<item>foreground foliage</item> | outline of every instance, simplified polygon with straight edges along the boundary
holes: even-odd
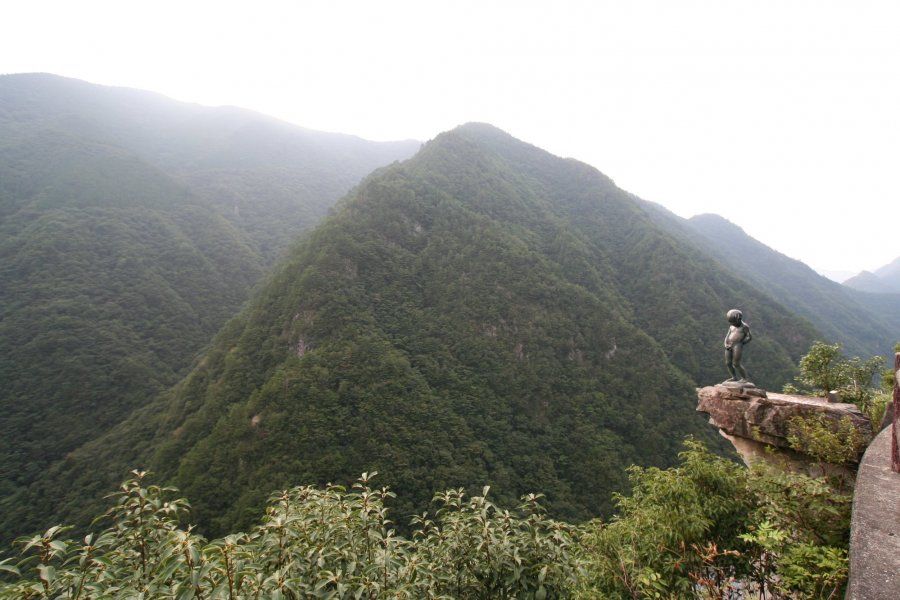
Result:
[[[846,583],[850,496],[840,492],[825,478],[813,478],[761,464],[748,469],[711,453],[699,442],[687,440],[678,466],[668,469],[631,467],[632,494],[615,496],[619,514],[611,521],[572,526],[546,518],[537,495],[524,496],[517,511],[503,510],[487,499],[488,489],[471,498],[459,488],[436,494],[431,511],[412,518],[412,536],[400,536],[388,514],[394,492],[372,486],[372,475],[364,474],[350,490],[332,485],[325,488],[296,487],[271,496],[262,522],[247,533],[236,533],[211,541],[181,524],[189,507],[184,499],[171,499],[175,490],[147,484],[142,471],[113,494],[114,504],[99,521],[108,526],[78,542],[63,539],[66,528],[54,526],[43,534],[17,540],[21,558],[0,560],[10,582],[0,585],[0,598],[542,598],[837,598]]]
[[[688,440],[679,466],[666,470],[633,467],[630,473],[633,486],[632,496],[617,496],[619,515],[608,523],[596,522],[586,525],[581,538],[580,550],[585,563],[585,577],[579,582],[579,597],[623,599],[640,598],[838,598],[848,575],[847,556],[851,495],[838,492],[826,478],[814,478],[759,463],[749,470],[708,452],[702,445]]]
[[[417,517],[412,541],[396,535],[385,504],[394,493],[372,487],[367,473],[349,491],[337,485],[322,489],[300,486],[272,496],[261,524],[248,533],[234,534],[209,542],[190,528],[178,526],[188,507],[184,500],[167,500],[174,489],[144,484],[145,473],[135,471],[135,478],[125,482],[114,496],[116,503],[104,516],[112,523],[98,535],[87,535],[81,544],[60,539],[66,528],[55,526],[42,535],[18,539],[24,558],[14,565],[9,558],[0,564],[0,569],[23,576],[18,582],[0,586],[0,598],[412,598],[558,598],[574,581],[576,567],[571,553],[572,537],[568,526],[545,518],[535,496],[526,497],[518,512],[501,510],[483,496],[468,497],[460,490],[451,490],[435,496],[436,512]]]

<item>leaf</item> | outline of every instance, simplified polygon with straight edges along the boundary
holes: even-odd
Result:
[[[7,564],[8,561],[13,560],[8,558],[0,561],[0,572],[4,572],[13,574],[19,576],[20,572],[19,568],[11,564]]]

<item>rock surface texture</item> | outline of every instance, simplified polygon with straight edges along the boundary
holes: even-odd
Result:
[[[719,428],[730,440],[732,436],[784,449],[790,448],[787,438],[789,420],[796,416],[814,416],[822,413],[836,420],[849,417],[858,428],[871,439],[872,429],[869,419],[853,404],[828,402],[824,399],[766,392],[749,384],[730,383],[698,388],[699,403],[696,410],[709,414],[711,424]]]
[[[749,465],[759,459],[814,476],[822,475],[822,467],[815,459],[791,449],[787,438],[789,421],[796,416],[812,416],[823,414],[836,421],[848,416],[866,439],[872,439],[872,428],[870,420],[854,404],[832,403],[824,399],[767,392],[748,383],[729,382],[698,389],[699,403],[696,410],[709,414],[710,423],[719,428],[720,434],[731,442],[745,463]],[[855,469],[843,467],[837,468],[851,484],[855,478]],[[774,454],[770,452],[773,448],[778,451]]]

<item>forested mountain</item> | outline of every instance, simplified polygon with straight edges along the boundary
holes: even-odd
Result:
[[[884,323],[885,329],[894,336],[895,343],[880,353],[888,358],[887,364],[891,364],[895,349],[895,345],[900,341],[900,333],[897,325],[900,321],[900,293],[893,292],[885,293],[874,293],[845,288],[853,299],[871,313],[879,317],[880,322]],[[875,354],[874,351],[867,354]]]
[[[304,130],[245,111],[185,105],[148,92],[103,87],[50,75],[0,76],[0,496],[1,530],[7,531],[25,492],[53,462],[106,430],[184,376],[198,351],[244,303],[252,287],[288,240],[313,224],[343,194],[374,167],[411,154],[417,143],[386,144]]]
[[[791,311],[808,319],[820,334],[823,341],[840,343],[847,354],[865,357],[891,354],[895,343],[900,342],[900,304],[900,297],[894,297],[894,309],[889,301],[849,289],[818,274],[802,262],[790,258],[766,246],[748,235],[738,226],[717,215],[708,214],[696,216],[688,220],[682,219],[658,205],[644,202],[643,205],[656,222],[683,240],[695,243],[720,260],[730,272],[752,286],[776,299]]]
[[[176,387],[104,437],[75,452],[34,490],[39,498],[18,514],[26,522],[28,509],[65,514],[65,521],[93,511],[84,491],[96,485],[103,490],[138,462],[179,486],[193,502],[193,517],[210,534],[247,525],[270,490],[298,483],[352,482],[362,471],[379,471],[382,483],[405,491],[393,514],[401,520],[427,503],[434,491],[461,485],[476,490],[490,483],[493,497],[510,506],[522,492],[545,492],[552,514],[578,520],[609,511],[612,491],[624,488],[630,463],[670,465],[685,434],[723,445],[696,410],[695,385],[725,379],[721,350],[728,308],[740,307],[754,324],[755,339],[745,362],[758,384],[777,388],[793,376],[793,366],[815,337],[815,329],[706,254],[658,227],[634,199],[589,165],[555,157],[487,125],[470,124],[436,137],[411,160],[375,171],[282,261],[249,303],[218,335],[193,371]]]

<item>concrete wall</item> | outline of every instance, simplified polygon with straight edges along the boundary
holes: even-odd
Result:
[[[893,419],[891,425],[882,430],[868,448],[860,464],[854,496],[851,526],[850,559],[850,577],[846,600],[900,600],[900,352],[895,357],[894,367],[895,379],[892,402],[893,406]]]
[[[850,578],[846,600],[900,600],[900,473],[893,472],[890,461],[893,436],[892,428],[885,428],[869,446],[861,462],[857,477],[853,503],[850,550]]]

